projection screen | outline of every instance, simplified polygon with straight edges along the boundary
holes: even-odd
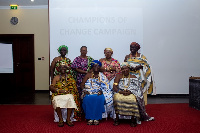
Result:
[[[104,49],[108,47],[112,48],[114,52],[113,57],[122,62],[125,56],[130,53],[129,46],[131,42],[138,42],[141,46],[140,52],[146,56],[152,68],[156,85],[157,94],[189,94],[189,76],[200,76],[200,63],[199,59],[200,53],[199,51],[200,47],[199,43],[200,29],[200,1],[193,0],[187,1],[189,0],[164,0],[160,1],[156,0],[78,0],[49,0],[49,13],[50,35],[50,62],[58,55],[57,48],[61,45],[67,45],[69,49],[68,57],[73,61],[75,57],[80,56],[80,46],[88,46],[88,55],[98,60],[104,57]]]

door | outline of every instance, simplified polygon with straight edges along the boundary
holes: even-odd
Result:
[[[32,34],[13,34],[9,35],[7,34],[5,35],[0,35],[0,42],[5,43],[12,43],[13,57],[13,73],[0,73],[0,81],[2,85],[3,83],[3,89],[6,90],[8,89],[12,91],[17,90],[24,90],[31,91],[35,90],[35,86],[34,63],[34,35]]]

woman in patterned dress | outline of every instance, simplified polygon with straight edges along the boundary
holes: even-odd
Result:
[[[59,69],[59,65],[61,62],[65,62],[67,65],[68,69],[66,71],[67,74],[71,74],[75,79],[74,74],[74,72],[71,68],[71,61],[70,59],[66,57],[66,55],[68,52],[68,47],[64,45],[62,45],[58,48],[58,52],[60,53],[60,56],[54,58],[51,64],[50,69],[50,73],[51,81],[53,80],[54,76],[58,75],[60,74]]]
[[[112,58],[113,52],[114,51],[110,48],[105,48],[104,52],[105,56],[105,58],[102,58],[99,60],[102,64],[102,68],[101,68],[103,72],[104,76],[105,74],[106,76],[107,77],[109,81],[113,80],[116,75],[117,74],[119,73],[121,69],[120,67],[120,63],[116,59]]]
[[[141,83],[135,75],[131,75],[130,72],[130,65],[127,62],[121,63],[122,73],[117,75],[114,82],[113,86],[113,90],[117,93],[114,94],[114,105],[116,116],[116,118],[114,124],[115,126],[119,125],[119,119],[121,118],[127,119],[131,119],[131,127],[135,127],[137,124],[137,120],[139,124],[140,122],[138,121],[150,121],[154,120],[154,117],[149,117],[147,113],[146,112],[144,102],[143,94],[142,90]]]
[[[80,88],[80,84],[81,84],[83,79],[90,69],[90,64],[93,60],[94,59],[89,56],[87,56],[87,48],[86,46],[82,46],[80,49],[81,55],[75,58],[73,62],[72,63],[71,67],[77,72],[76,79],[77,86],[79,94],[80,97],[82,93],[82,89]]]
[[[101,120],[106,112],[107,115],[107,112],[104,107],[109,108],[113,103],[112,93],[111,93],[108,79],[106,77],[103,73],[100,72],[100,68],[102,64],[98,60],[94,60],[91,64],[91,71],[87,73],[87,74],[84,78],[82,83],[81,84],[81,88],[83,89],[83,93],[82,98],[83,96],[83,101],[82,106],[85,113],[85,117],[88,121],[87,125],[93,125],[91,124],[97,125],[99,124],[99,120]]]
[[[66,122],[68,126],[72,126],[74,125],[71,120],[70,118],[72,114],[73,111],[74,113],[74,119],[79,120],[81,120],[80,109],[79,97],[78,92],[75,81],[71,75],[66,73],[66,71],[68,67],[66,63],[65,62],[61,62],[58,67],[59,67],[59,70],[60,74],[55,76],[53,79],[51,86],[50,84],[50,89],[52,93],[52,104],[59,118],[58,126],[60,127],[64,126],[64,122],[62,114],[61,109],[67,109],[67,118]]]
[[[130,72],[131,74],[136,76],[142,83],[141,85],[142,87],[143,93],[147,91],[148,89],[148,94],[155,94],[155,85],[154,80],[152,76],[150,64],[148,62],[146,57],[142,54],[137,51],[140,49],[140,45],[138,43],[134,42],[133,41],[130,45],[130,49],[131,53],[130,54],[125,56],[124,62],[127,62],[132,65],[131,68],[132,68]]]

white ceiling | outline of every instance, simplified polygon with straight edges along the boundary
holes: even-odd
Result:
[[[33,2],[30,0],[0,0],[0,6],[9,6],[11,4],[16,4],[20,6],[33,6],[44,5],[48,5],[48,0],[34,0],[34,2]]]

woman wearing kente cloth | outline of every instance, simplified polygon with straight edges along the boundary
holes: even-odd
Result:
[[[67,110],[67,117],[66,122],[68,126],[72,126],[74,125],[70,119],[73,111],[74,115],[74,119],[79,120],[81,120],[80,107],[78,91],[77,89],[76,82],[71,75],[66,73],[66,70],[69,68],[65,62],[61,62],[58,67],[59,68],[58,70],[60,74],[55,76],[53,79],[51,86],[50,84],[50,89],[52,93],[52,103],[53,107],[57,113],[59,120],[58,126],[60,127],[64,126],[64,122],[62,114],[61,109],[66,108]]]
[[[99,120],[101,120],[104,112],[107,113],[105,110],[104,106],[105,104],[107,109],[108,105],[113,104],[112,95],[109,84],[109,82],[105,75],[104,74],[100,72],[100,67],[103,65],[98,60],[94,60],[91,64],[91,71],[87,73],[87,74],[84,78],[82,84],[81,82],[81,87],[83,90],[83,101],[82,106],[85,113],[85,117],[88,121],[87,124],[89,125],[93,125],[91,124],[97,125],[99,124]],[[111,99],[106,99],[106,97],[111,97]],[[110,91],[108,91],[109,89]]]
[[[112,58],[113,52],[114,51],[110,48],[105,48],[104,52],[105,56],[105,58],[102,58],[99,60],[102,64],[101,70],[105,76],[106,76],[110,83],[111,89],[112,90],[113,85],[115,76],[119,73],[120,73],[121,67],[120,69],[120,64],[117,59]],[[109,115],[110,114],[111,119],[113,116],[113,106],[111,103],[110,105],[107,109]]]
[[[154,120],[154,117],[149,117],[145,110],[144,100],[143,98],[143,94],[140,81],[138,79],[135,75],[131,75],[130,72],[130,68],[128,63],[126,62],[125,62],[121,64],[122,72],[122,73],[117,75],[114,81],[113,87],[113,91],[118,92],[114,94],[114,102],[113,100],[116,116],[116,118],[114,124],[115,126],[119,125],[119,119],[131,119],[131,127],[135,127],[139,121],[149,121]]]
[[[72,63],[71,67],[75,70],[76,70],[77,73],[76,78],[77,88],[79,92],[79,96],[81,96],[82,92],[82,88],[81,90],[80,85],[81,84],[83,79],[88,72],[89,72],[90,68],[90,64],[94,59],[89,56],[87,56],[87,48],[86,46],[82,46],[80,49],[81,55],[75,58],[73,62]]]
[[[66,63],[68,68],[67,68],[66,72],[67,74],[71,74],[73,77],[74,78],[75,78],[75,74],[73,70],[71,68],[71,60],[69,58],[65,57],[68,52],[68,47],[64,45],[62,45],[58,48],[58,52],[60,53],[60,56],[54,58],[51,64],[50,70],[51,82],[53,79],[53,77],[60,74],[59,69],[59,65],[61,62],[65,62]]]
[[[134,42],[133,41],[130,45],[130,49],[131,53],[125,57],[124,61],[127,62],[132,65],[131,68],[132,68],[130,73],[134,75],[140,80],[142,81],[142,85],[143,93],[148,90],[148,94],[155,94],[155,84],[153,85],[154,82],[152,77],[150,65],[148,64],[147,59],[145,56],[138,52],[139,48],[140,50],[140,45],[138,43]]]

